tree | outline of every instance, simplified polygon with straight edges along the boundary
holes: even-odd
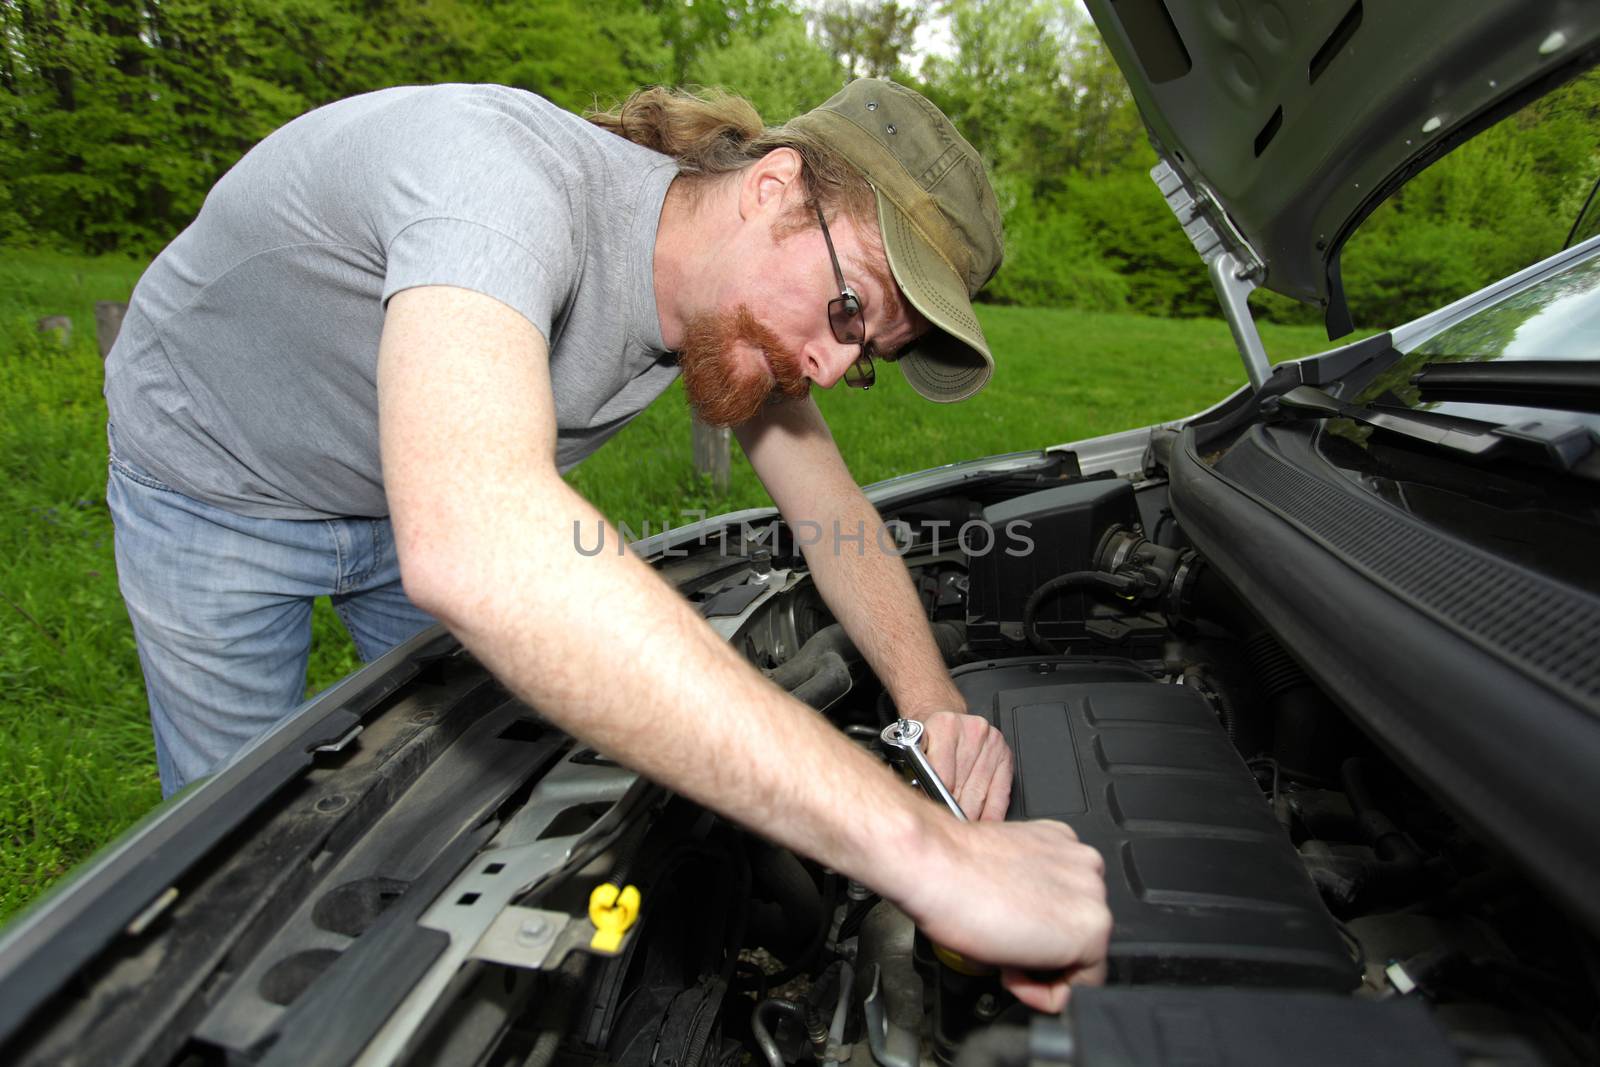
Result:
[[[644,0],[642,7],[657,17],[663,37],[672,55],[669,67],[670,82],[682,83],[688,80],[690,69],[705,53],[731,45],[737,39],[757,38],[768,32],[783,18],[796,13],[785,0],[724,0],[720,3],[709,0]]]
[[[0,243],[58,243],[91,251],[150,252],[166,242],[194,216],[212,184],[252,145],[294,116],[335,99],[391,85],[449,81],[498,81],[532,89],[574,110],[666,76],[672,58],[654,16],[620,0],[548,0],[536,5],[499,0],[147,0],[8,0],[0,5],[0,158],[7,180],[0,189]]]
[[[748,98],[768,124],[777,124],[824,101],[841,87],[846,79],[842,68],[830,54],[808,36],[804,22],[795,15],[778,20],[768,31],[756,37],[738,37],[731,43],[706,52],[690,66],[689,80],[698,84],[720,87]]]
[[[847,78],[865,77],[892,77],[903,74],[903,57],[912,49],[916,31],[922,23],[923,13],[919,8],[902,4],[895,0],[826,0],[816,12],[815,23],[824,47],[843,65]]]

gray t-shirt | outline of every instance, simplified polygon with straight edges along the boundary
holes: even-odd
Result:
[[[527,92],[496,86],[442,85],[388,89],[334,103],[297,118],[254,147],[214,186],[195,221],[161,253],[139,281],[116,345],[107,359],[105,394],[120,454],[184,493],[243,515],[286,518],[387,515],[377,432],[376,362],[386,300],[408,287],[445,283],[488,294],[523,314],[547,340],[558,427],[558,465],[566,471],[659,396],[679,371],[663,348],[653,285],[653,252],[664,196],[677,170],[671,158],[629,143]]]

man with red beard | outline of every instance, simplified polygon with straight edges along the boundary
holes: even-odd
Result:
[[[933,401],[960,401],[985,385],[993,363],[969,300],[999,267],[1002,239],[996,202],[977,155],[930,102],[893,82],[865,79],[782,127],[766,128],[743,100],[648,89],[585,122],[525,92],[493,86],[408,87],[367,94],[304,115],[254,147],[214,188],[199,216],[142,277],[107,369],[112,508],[121,584],[140,647],[165,790],[206,774],[300,703],[313,597],[329,594],[367,660],[438,619],[518,696],[574,735],[660,783],[880,891],[950,949],[1005,966],[1006,984],[1031,1005],[1059,1009],[1068,983],[1101,977],[1109,931],[1100,858],[1060,823],[1005,823],[1012,759],[997,731],[966,710],[946,671],[904,564],[874,536],[880,518],[850,477],[808,390],[873,381],[876,361],[896,360],[911,385]],[[653,570],[631,555],[577,552],[571,531],[605,521],[559,477],[650,403],[681,372],[690,404],[705,422],[731,427],[785,519],[866,537],[804,547],[814,583],[904,715],[925,721],[928,753],[974,822],[963,825],[910,792],[871,757],[741,659]]]

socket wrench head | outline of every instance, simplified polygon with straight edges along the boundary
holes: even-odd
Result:
[[[923,731],[923,725],[919,720],[901,719],[884,728],[880,734],[880,738],[886,745],[900,749],[917,747],[920,743]]]

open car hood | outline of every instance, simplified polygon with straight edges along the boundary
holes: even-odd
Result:
[[[1600,6],[1588,0],[1215,0],[1193,3],[1153,0],[1086,0],[1086,4],[1128,82],[1162,159],[1197,193],[1215,204],[1250,251],[1239,257],[1257,285],[1324,307],[1330,339],[1353,329],[1339,274],[1339,251],[1359,223],[1406,180],[1468,137],[1600,59]]]

